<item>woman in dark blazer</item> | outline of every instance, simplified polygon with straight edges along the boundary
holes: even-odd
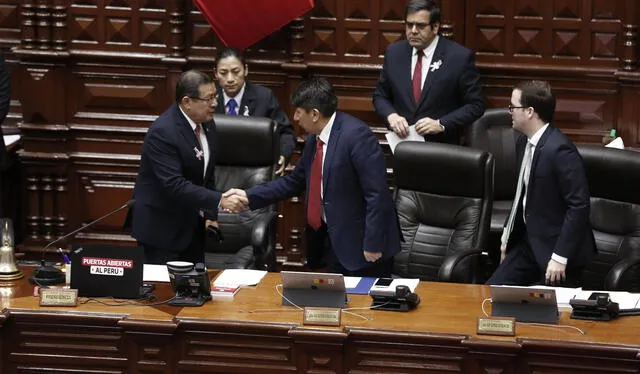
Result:
[[[218,105],[215,112],[221,114],[267,117],[273,119],[276,123],[280,138],[280,150],[279,167],[276,173],[281,175],[295,148],[295,139],[292,126],[288,118],[280,106],[272,90],[261,85],[252,83],[246,79],[248,72],[248,67],[241,51],[233,47],[227,47],[220,50],[216,58],[216,66],[215,73],[217,81]]]

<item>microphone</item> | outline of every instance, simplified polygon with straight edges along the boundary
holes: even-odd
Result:
[[[42,255],[41,266],[35,269],[32,276],[28,278],[32,284],[43,285],[52,285],[61,283],[65,283],[65,275],[57,268],[53,266],[47,266],[44,259],[46,251],[46,249],[59,242],[115,214],[126,208],[131,208],[135,202],[135,199],[131,199],[121,206],[79,228],[56,239],[47,244],[42,250]],[[70,263],[68,256],[60,248],[60,252],[64,258],[66,264]]]

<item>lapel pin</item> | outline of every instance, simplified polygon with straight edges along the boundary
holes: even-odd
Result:
[[[442,63],[442,60],[438,60],[434,62],[433,62],[430,67],[431,68],[431,72],[433,72],[437,70],[441,67]]]
[[[202,160],[204,156],[204,152],[196,147],[194,147],[195,155],[197,159],[201,161]]]

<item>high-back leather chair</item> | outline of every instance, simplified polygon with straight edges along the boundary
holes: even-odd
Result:
[[[393,159],[394,172],[396,183],[395,202],[404,241],[401,245],[401,251],[395,257],[394,274],[404,277],[420,279],[469,283],[476,280],[477,263],[488,234],[492,202],[494,161],[490,152],[460,146],[427,142],[403,142],[396,147]]]
[[[276,132],[276,125],[271,119],[259,117],[213,115],[216,124],[215,163],[215,183],[217,191],[224,192],[231,188],[247,189],[253,186],[265,183],[274,179],[279,155],[279,140]],[[220,243],[210,238],[206,239],[205,254],[205,262],[209,268],[249,268],[271,270],[275,269],[275,208],[271,206],[266,208],[234,214],[219,211],[218,221],[224,240]]]
[[[465,139],[465,145],[487,151],[493,155],[495,166],[494,178],[493,203],[490,232],[501,235],[505,221],[511,209],[515,193],[518,174],[518,168],[516,156],[516,141],[518,134],[512,127],[512,120],[508,109],[489,109],[477,120],[471,125]]]
[[[583,159],[591,196],[590,222],[594,233],[598,253],[586,267],[583,274],[583,288],[594,289],[602,289],[606,287],[620,288],[622,286],[605,284],[605,277],[618,262],[623,262],[617,268],[624,267],[624,263],[640,257],[640,195],[639,191],[640,181],[640,153],[591,145],[579,145],[578,149]],[[618,274],[621,280],[622,275]]]

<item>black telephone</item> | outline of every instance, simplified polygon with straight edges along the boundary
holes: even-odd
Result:
[[[608,293],[593,292],[590,296],[588,300],[578,299],[571,299],[570,304],[573,310],[570,318],[577,319],[608,321],[617,318],[619,314],[619,304],[611,301]]]
[[[391,296],[379,296],[371,295],[372,299],[373,299],[371,307],[373,309],[379,310],[407,312],[417,307],[420,302],[420,297],[416,293],[412,293],[409,287],[405,285],[396,285],[395,295]]]

